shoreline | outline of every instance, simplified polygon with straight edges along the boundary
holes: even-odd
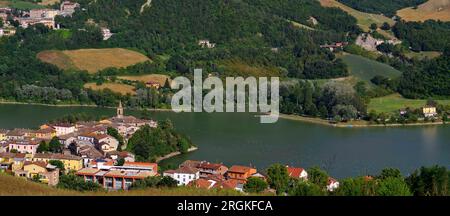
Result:
[[[328,127],[343,128],[358,128],[381,127],[399,127],[422,126],[426,126],[447,125],[443,121],[431,122],[416,123],[402,124],[398,123],[392,124],[371,124],[367,121],[360,120],[356,121],[353,121],[354,124],[350,123],[341,123],[333,124],[326,120],[318,118],[301,116],[297,115],[280,114],[279,118],[284,119],[295,121],[303,122],[312,124],[328,126]]]
[[[301,116],[299,115],[284,114],[280,114],[279,117],[281,119],[296,121],[325,126],[339,128],[357,128],[380,127],[394,127],[417,126],[430,126],[443,125],[447,124],[442,121],[430,122],[415,123],[403,124],[398,123],[392,124],[371,124],[367,121],[361,120],[353,121],[350,123],[339,123],[335,124],[331,123],[327,120],[321,119],[321,118]],[[38,103],[18,102],[14,101],[0,100],[0,104],[9,104],[28,105],[32,105],[54,107],[82,107],[101,108],[114,109],[117,107],[103,107],[93,104],[48,104]],[[172,112],[172,109],[162,108],[130,108],[130,110],[144,111],[165,112]]]
[[[178,152],[173,152],[161,157],[157,158],[155,162],[158,163],[164,160],[177,156],[182,154],[181,152],[177,151]],[[198,150],[198,147],[194,146],[188,149],[186,153],[188,153]]]

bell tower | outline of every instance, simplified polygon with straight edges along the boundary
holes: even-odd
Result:
[[[119,105],[117,109],[117,116],[115,117],[119,118],[123,118],[124,111],[122,105],[121,101],[120,100]]]

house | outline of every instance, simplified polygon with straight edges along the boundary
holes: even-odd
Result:
[[[68,148],[70,144],[75,143],[76,143],[77,139],[77,135],[76,137],[75,133],[70,133],[72,134],[61,135],[63,136],[58,136],[60,143],[63,144],[65,148]]]
[[[254,174],[258,172],[257,171],[255,168],[244,166],[235,165],[228,169],[227,174],[228,179],[232,179],[236,180],[241,183],[245,183],[249,177],[250,177]]]
[[[20,153],[30,154],[35,155],[37,151],[39,144],[37,141],[33,140],[10,140],[8,144],[9,151],[15,150]]]
[[[14,129],[12,130],[7,132],[6,135],[6,139],[9,140],[24,140],[29,135],[26,129]]]
[[[48,19],[54,19],[57,14],[58,16],[58,10],[48,9],[31,9],[29,13],[29,18],[32,19],[39,19],[43,18]]]
[[[96,148],[104,152],[116,151],[119,145],[119,141],[113,137],[109,135],[105,134],[99,134],[94,137],[94,143],[96,143]]]
[[[0,153],[7,152],[8,152],[8,150],[9,144],[5,141],[0,141]]]
[[[84,145],[82,146],[77,148],[77,154],[83,158],[83,165],[84,167],[88,166],[88,164],[97,159],[101,159],[103,156],[103,154],[93,146],[89,145]]]
[[[366,33],[362,33],[364,34],[359,35],[356,40],[355,43],[356,45],[360,46],[365,49],[369,51],[373,51],[377,52],[377,47],[385,42],[384,40],[374,38],[372,35]]]
[[[215,47],[217,45],[214,43],[212,43],[208,40],[199,40],[198,43],[198,45],[202,47],[203,48],[208,48],[210,49]]]
[[[64,164],[64,168],[67,170],[75,170],[75,171],[79,170],[83,168],[83,158],[79,157],[80,156],[68,155],[60,154],[40,153],[36,153],[33,158],[32,161],[36,162],[37,161],[42,161],[48,163],[52,160],[56,160],[60,161]]]
[[[217,182],[213,180],[209,180],[200,178],[200,179],[195,180],[190,182],[188,185],[189,186],[197,188],[208,189],[210,189],[214,187],[217,183]]]
[[[125,151],[111,151],[106,153],[106,156],[114,160],[124,159],[125,162],[134,162],[135,160],[135,155],[129,152]]]
[[[161,87],[160,83],[153,81],[147,81],[146,84],[146,86],[150,88],[159,89]]]
[[[311,15],[307,21],[309,23],[314,26],[318,25],[319,23],[315,17],[312,16]]]
[[[223,175],[227,172],[228,168],[222,164],[218,164],[206,162],[201,162],[197,167],[200,173],[200,177],[203,178],[204,178],[210,175]]]
[[[400,109],[399,112],[400,115],[403,116],[407,114],[408,113],[407,109]]]
[[[19,170],[15,171],[15,175],[21,177],[25,177],[29,179],[34,179],[37,175],[40,182],[45,183],[51,186],[54,186],[58,184],[59,180],[59,169],[45,162],[34,162],[26,161],[23,166],[23,170]]]
[[[65,17],[68,16],[72,16],[76,9],[80,7],[80,4],[75,2],[76,3],[68,1],[63,1],[60,6],[59,16],[60,15]]]
[[[322,48],[328,49],[332,52],[333,52],[337,50],[340,50],[345,47],[344,46],[348,45],[348,42],[336,42],[336,43],[321,45],[319,46]]]
[[[241,181],[234,179],[229,179],[222,182],[218,183],[213,187],[220,189],[236,190],[242,192],[243,192],[243,189],[244,183],[241,182]]]
[[[45,139],[49,140],[56,136],[56,130],[52,128],[49,127],[49,128],[40,129],[35,131],[34,133],[36,138]]]
[[[0,141],[6,140],[7,138],[7,133],[10,131],[5,129],[0,129]]]
[[[437,116],[437,111],[435,106],[429,105],[427,105],[422,108],[423,115],[427,118],[432,118]]]
[[[308,173],[302,168],[295,167],[291,167],[287,166],[287,170],[288,170],[289,177],[296,179],[300,179],[307,180],[308,178]]]
[[[169,170],[164,172],[163,175],[163,176],[167,176],[171,177],[177,181],[179,186],[182,185],[187,185],[192,181],[194,181],[200,178],[200,174],[198,169],[190,167],[184,166],[186,167],[181,167],[175,170]]]
[[[333,178],[329,177],[328,179],[327,186],[327,190],[331,192],[333,192],[335,190],[339,187],[339,182]]]
[[[113,34],[114,33],[110,33],[112,32],[107,28],[102,27],[101,29],[102,37],[103,35],[103,40],[107,40],[111,38]]]
[[[56,136],[60,136],[70,134],[75,132],[76,130],[75,126],[71,124],[67,123],[60,123],[52,125],[51,126],[52,128],[56,130]]]
[[[13,172],[14,172],[23,168],[24,162],[29,159],[28,158],[26,154],[22,153],[16,153],[2,152],[4,153],[0,153],[0,167],[3,169],[7,169],[12,171]]]

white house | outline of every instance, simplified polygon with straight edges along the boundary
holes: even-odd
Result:
[[[52,125],[52,126],[56,131],[56,136],[60,136],[70,134],[70,133],[74,133],[76,130],[75,126],[70,124],[63,123],[59,124]]]
[[[98,144],[98,148],[103,151],[106,152],[113,151],[117,150],[117,149],[119,145],[119,141],[113,137],[109,135],[103,134],[99,135],[97,135]]]
[[[192,181],[199,179],[200,175],[199,170],[189,167],[180,167],[179,169],[175,170],[169,170],[164,172],[163,175],[164,176],[169,176],[176,180],[177,181],[179,186],[188,184]]]
[[[307,180],[308,178],[308,174],[305,169],[296,167],[291,167],[287,166],[287,168],[289,176],[295,179],[300,179]]]
[[[328,191],[332,192],[338,188],[339,186],[339,182],[333,178],[329,177],[328,179],[327,188]]]

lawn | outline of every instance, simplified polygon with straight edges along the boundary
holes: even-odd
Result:
[[[399,110],[400,109],[409,107],[412,108],[418,108],[422,107],[426,104],[426,100],[412,99],[408,99],[404,98],[399,94],[391,94],[393,95],[383,96],[385,97],[375,98],[371,99],[371,100],[368,106],[368,111],[374,110],[378,113],[384,112],[388,113],[391,112],[395,112]],[[450,100],[438,100],[436,101],[440,104],[446,105],[450,105]]]
[[[319,0],[322,6],[327,7],[337,7],[348,13],[352,16],[356,18],[358,24],[364,31],[368,31],[371,24],[375,23],[379,26],[380,26],[385,22],[389,23],[391,25],[395,24],[393,23],[395,22],[391,19],[382,15],[376,14],[365,13],[354,9],[334,0]]]
[[[101,90],[108,89],[114,92],[119,93],[123,95],[129,94],[133,95],[136,94],[135,89],[135,87],[130,85],[118,83],[104,83],[100,85],[98,85],[95,83],[86,83],[84,86],[84,88],[88,88],[96,91]]]
[[[393,78],[400,76],[401,72],[388,65],[366,58],[356,55],[346,53],[346,54],[339,56],[348,66],[349,72],[351,76],[356,78],[356,79],[364,81],[369,84],[372,85],[370,80],[377,75],[381,75],[386,77]]]
[[[16,0],[0,0],[0,6],[4,7],[7,6],[9,7],[18,9],[23,10],[35,9],[40,8],[44,8],[44,6],[36,4],[31,2]]]
[[[430,19],[445,21],[450,21],[450,0],[429,0],[416,8],[416,9],[411,7],[399,10],[397,13],[403,20],[410,21],[424,21]]]
[[[121,68],[148,61],[151,59],[140,53],[122,48],[109,48],[107,49],[90,49],[68,50],[63,51],[53,50],[40,52],[37,56],[41,61],[56,65],[58,67],[64,70],[71,69],[85,70],[91,73],[95,73],[99,71],[110,67]]]

